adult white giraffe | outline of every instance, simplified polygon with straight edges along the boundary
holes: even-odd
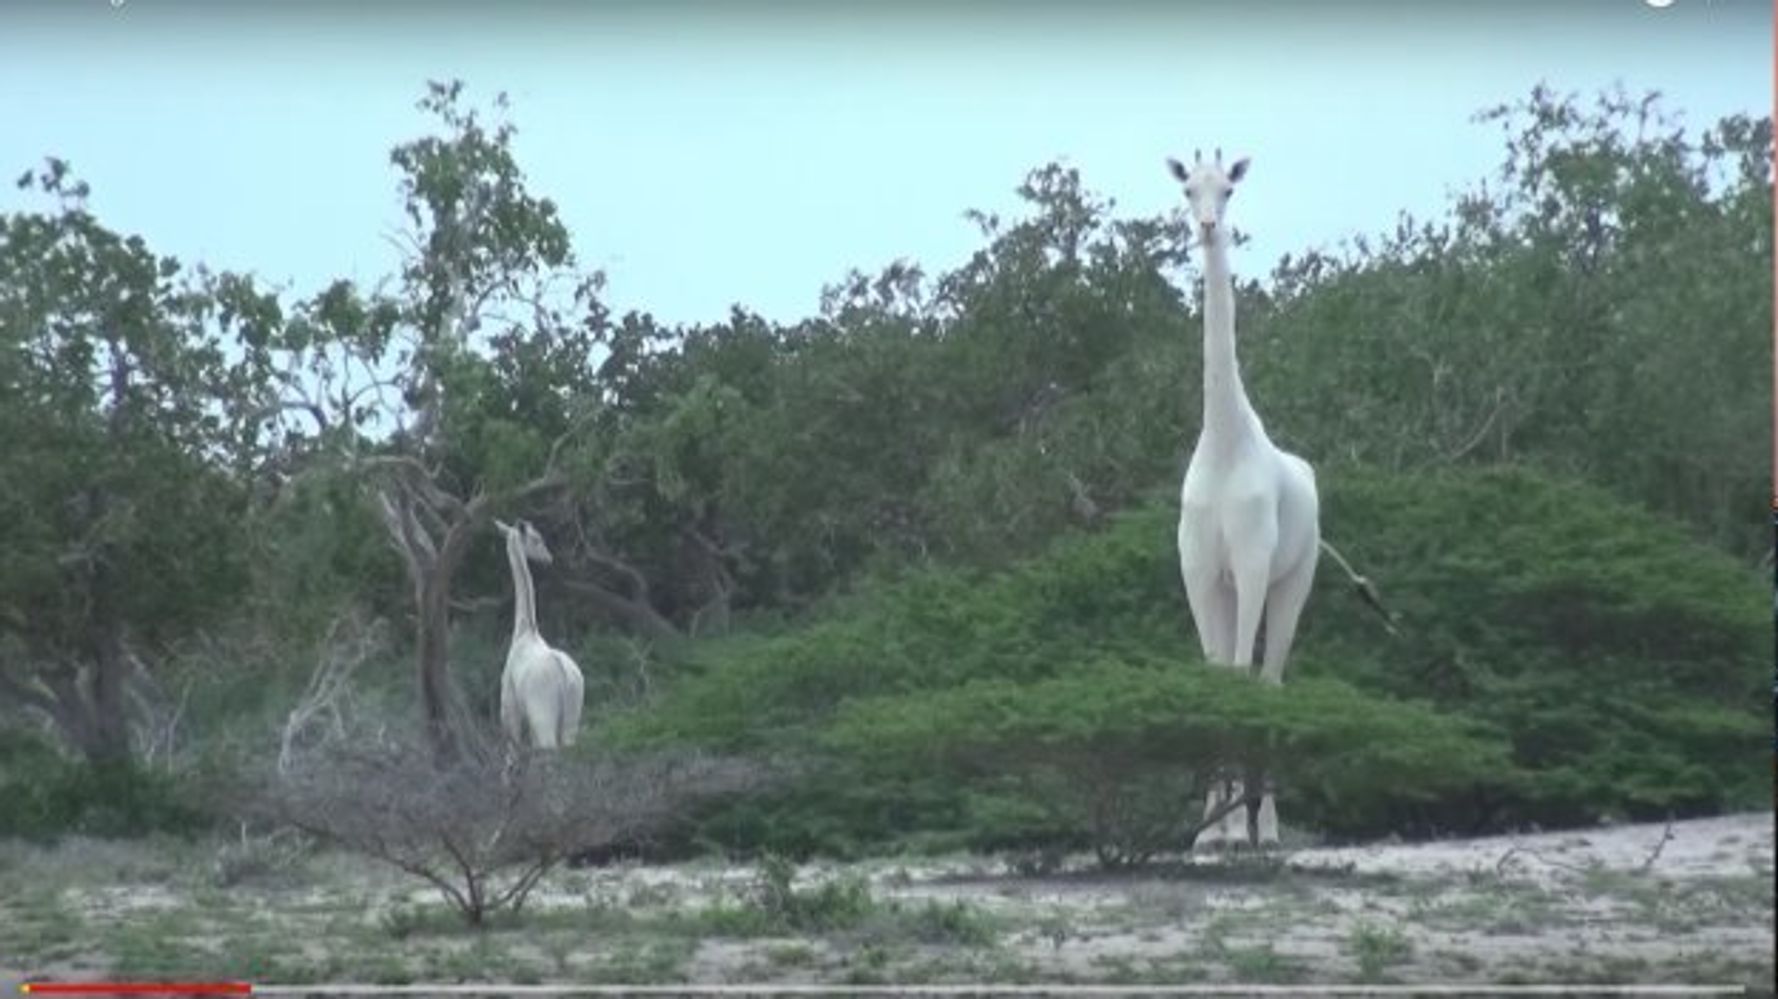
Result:
[[[500,687],[500,719],[507,738],[516,745],[552,749],[573,745],[583,709],[584,677],[570,656],[551,647],[541,636],[536,623],[534,589],[527,560],[549,565],[553,560],[537,529],[522,519],[512,526],[496,520],[495,524],[503,536],[513,578],[515,597],[513,633]]]
[[[1285,661],[1315,576],[1319,549],[1318,497],[1314,473],[1308,462],[1273,445],[1245,392],[1236,357],[1233,286],[1228,257],[1229,237],[1223,217],[1234,187],[1246,173],[1249,161],[1243,157],[1224,170],[1219,149],[1210,163],[1198,154],[1191,169],[1169,158],[1170,171],[1182,183],[1203,252],[1203,426],[1183,481],[1178,539],[1183,580],[1204,654],[1211,663],[1251,671],[1262,622],[1265,628],[1260,679],[1274,685],[1282,684]],[[1235,809],[1197,838],[1199,847],[1215,847],[1228,840],[1268,846],[1279,841],[1276,807],[1269,781],[1256,808]],[[1220,775],[1207,795],[1206,816],[1245,793],[1241,781]]]

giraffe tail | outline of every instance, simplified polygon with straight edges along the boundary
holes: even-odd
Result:
[[[1326,540],[1320,540],[1319,544],[1322,550],[1331,556],[1346,574],[1360,597],[1378,615],[1389,634],[1393,636],[1400,636],[1396,623],[1398,617],[1386,608],[1374,584],[1369,578],[1356,572],[1346,558]]]

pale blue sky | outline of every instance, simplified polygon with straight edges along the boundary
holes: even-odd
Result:
[[[1279,255],[1391,227],[1399,209],[1436,214],[1450,191],[1480,179],[1500,162],[1499,130],[1467,120],[1480,107],[1524,96],[1540,78],[1563,90],[1661,89],[1694,127],[1731,112],[1771,113],[1773,8],[1762,0],[1676,0],[1664,10],[1638,0],[1169,3],[704,2],[342,3],[292,0],[12,0],[0,9],[0,176],[11,177],[50,154],[65,156],[92,186],[102,220],[186,261],[253,271],[307,294],[337,275],[372,281],[396,268],[394,251],[380,236],[402,223],[388,149],[429,127],[415,105],[427,78],[462,78],[479,104],[503,88],[512,95],[518,154],[535,191],[559,202],[583,262],[608,269],[613,307],[646,309],[669,321],[718,321],[736,301],[784,322],[814,313],[822,284],[908,256],[934,271],[957,264],[981,244],[963,209],[1010,210],[1024,172],[1055,158],[1080,167],[1086,184],[1134,215],[1161,211],[1179,197],[1162,158],[1216,145],[1254,158],[1231,219],[1255,238],[1235,263],[1248,276],[1266,272]],[[38,204],[6,186],[0,211]]]

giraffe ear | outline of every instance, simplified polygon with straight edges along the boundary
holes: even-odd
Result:
[[[513,530],[511,526],[497,518],[493,518],[493,523],[502,534],[509,533]]]
[[[1176,159],[1169,157],[1166,161],[1172,175],[1181,182],[1186,181],[1189,176],[1189,171]]]
[[[1228,171],[1228,177],[1231,182],[1239,182],[1245,174],[1248,168],[1250,160],[1248,157],[1243,157],[1232,164]]]

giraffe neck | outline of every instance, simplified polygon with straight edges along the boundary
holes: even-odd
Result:
[[[533,584],[527,561],[518,537],[515,532],[506,538],[507,555],[511,568],[515,593],[513,635],[514,642],[526,634],[536,634],[535,606]]]
[[[1225,236],[1220,230],[1206,240],[1203,270],[1203,416],[1200,444],[1224,453],[1263,434],[1261,423],[1246,394],[1238,366],[1234,330],[1234,297]]]

